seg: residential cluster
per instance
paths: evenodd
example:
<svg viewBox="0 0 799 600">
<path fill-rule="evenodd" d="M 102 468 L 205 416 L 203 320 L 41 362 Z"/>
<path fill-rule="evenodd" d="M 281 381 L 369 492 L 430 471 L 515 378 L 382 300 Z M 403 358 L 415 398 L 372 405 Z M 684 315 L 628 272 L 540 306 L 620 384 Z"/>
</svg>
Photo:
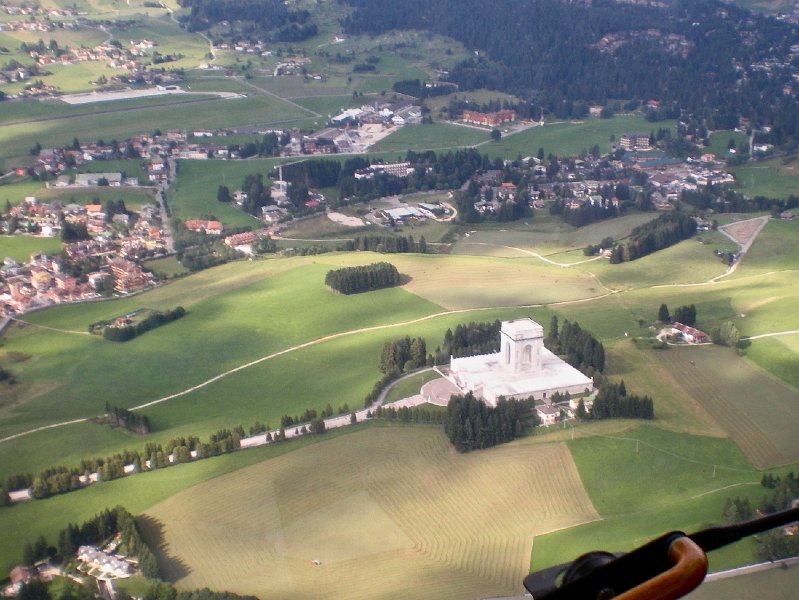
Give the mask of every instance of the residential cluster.
<svg viewBox="0 0 799 600">
<path fill-rule="evenodd" d="M 59 201 L 45 203 L 31 197 L 10 209 L 0 226 L 5 232 L 14 227 L 33 234 L 48 236 L 58 235 L 65 228 L 83 227 L 95 237 L 64 244 L 61 256 L 53 257 L 41 254 L 32 255 L 30 261 L 22 265 L 7 257 L 0 268 L 0 315 L 11 316 L 54 304 L 90 300 L 111 292 L 127 294 L 156 284 L 153 275 L 143 270 L 136 261 L 166 253 L 166 244 L 158 209 L 153 205 L 144 205 L 138 213 L 125 212 L 113 214 L 110 219 L 101 205 L 64 204 Z"/>
</svg>

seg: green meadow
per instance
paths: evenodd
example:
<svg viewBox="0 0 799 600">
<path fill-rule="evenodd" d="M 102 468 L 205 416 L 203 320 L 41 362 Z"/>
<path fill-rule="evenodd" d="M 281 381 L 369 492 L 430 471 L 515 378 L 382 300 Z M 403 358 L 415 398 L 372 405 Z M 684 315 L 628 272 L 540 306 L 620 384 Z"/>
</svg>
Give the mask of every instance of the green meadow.
<svg viewBox="0 0 799 600">
<path fill-rule="evenodd" d="M 578 154 L 584 150 L 589 151 L 596 143 L 602 153 L 608 152 L 612 146 L 611 135 L 618 141 L 623 133 L 633 131 L 655 131 L 660 128 L 674 128 L 675 121 L 665 121 L 650 123 L 640 116 L 616 116 L 611 119 L 587 119 L 583 121 L 546 123 L 544 127 L 535 126 L 519 133 L 505 136 L 498 142 L 485 146 L 485 150 L 489 155 L 509 159 L 515 159 L 519 156 L 535 156 L 540 148 L 544 149 L 545 154 L 568 155 Z"/>
<path fill-rule="evenodd" d="M 489 136 L 488 131 L 484 131 L 474 128 L 438 123 L 419 125 L 410 125 L 403 127 L 374 145 L 371 150 L 377 152 L 399 152 L 403 154 L 408 150 L 443 149 L 471 146 L 487 140 Z"/>
<path fill-rule="evenodd" d="M 735 176 L 739 191 L 748 196 L 754 196 L 758 195 L 775 198 L 786 198 L 791 195 L 799 195 L 799 161 L 794 157 L 783 157 L 764 161 L 760 161 L 743 165 L 732 169 Z"/>
<path fill-rule="evenodd" d="M 61 242 L 60 238 L 48 237 L 36 237 L 25 235 L 0 235 L 0 257 L 4 258 L 9 257 L 17 261 L 18 263 L 27 262 L 32 254 L 41 253 L 52 255 L 60 253 L 61 249 Z"/>
<path fill-rule="evenodd" d="M 748 144 L 749 138 L 744 134 L 729 130 L 719 130 L 712 133 L 710 137 L 710 143 L 705 150 L 708 153 L 714 154 L 719 159 L 724 160 L 732 155 L 728 152 L 730 141 L 734 141 L 736 148 Z"/>
<path fill-rule="evenodd" d="M 79 120 L 66 117 L 0 126 L 0 158 L 7 168 L 17 164 L 26 164 L 31 160 L 27 150 L 38 142 L 44 147 L 68 145 L 79 131 L 90 131 L 95 138 L 123 140 L 133 135 L 158 129 L 216 128 L 249 125 L 275 125 L 295 119 L 307 117 L 305 112 L 273 96 L 253 94 L 245 98 L 229 99 L 212 98 L 208 99 L 181 96 L 184 100 L 180 109 L 176 108 L 174 101 L 166 102 L 164 106 L 151 104 L 115 109 L 112 102 L 104 103 L 91 114 L 80 112 Z"/>
</svg>

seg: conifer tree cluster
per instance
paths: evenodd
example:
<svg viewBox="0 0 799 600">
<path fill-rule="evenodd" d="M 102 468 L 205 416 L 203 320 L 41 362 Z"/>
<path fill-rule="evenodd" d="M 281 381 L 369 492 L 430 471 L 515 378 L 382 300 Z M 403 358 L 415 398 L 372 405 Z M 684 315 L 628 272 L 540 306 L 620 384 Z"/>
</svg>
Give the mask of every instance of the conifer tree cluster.
<svg viewBox="0 0 799 600">
<path fill-rule="evenodd" d="M 662 214 L 652 221 L 635 227 L 632 231 L 628 242 L 624 245 L 620 244 L 614 247 L 611 253 L 610 262 L 615 264 L 637 259 L 673 245 L 694 235 L 696 231 L 696 222 L 689 216 L 680 212 L 671 212 Z"/>
<path fill-rule="evenodd" d="M 386 262 L 379 262 L 366 265 L 332 270 L 327 273 L 325 280 L 326 285 L 344 294 L 351 294 L 391 287 L 400 284 L 400 274 L 394 265 Z"/>
<path fill-rule="evenodd" d="M 605 366 L 605 353 L 603 344 L 591 335 L 588 331 L 581 329 L 579 323 L 564 320 L 562 327 L 559 327 L 557 316 L 552 316 L 549 331 L 544 341 L 545 347 L 555 354 L 562 357 L 572 366 L 589 375 L 595 371 L 602 372 Z"/>
<path fill-rule="evenodd" d="M 353 249 L 361 251 L 372 251 L 386 253 L 426 253 L 428 249 L 424 236 L 423 235 L 417 243 L 412 236 L 369 235 L 367 236 L 356 236 L 353 243 Z"/>
<path fill-rule="evenodd" d="M 611 383 L 603 383 L 600 387 L 587 418 L 592 419 L 625 418 L 654 419 L 653 401 L 650 397 L 628 394 L 623 381 L 619 384 Z"/>
<path fill-rule="evenodd" d="M 151 430 L 148 416 L 133 412 L 124 408 L 114 406 L 107 402 L 105 403 L 105 415 L 107 420 L 112 424 L 126 429 L 129 431 L 143 435 L 149 434 Z"/>
<path fill-rule="evenodd" d="M 29 565 L 39 560 L 54 558 L 59 558 L 65 562 L 74 558 L 81 545 L 98 545 L 106 542 L 118 534 L 122 537 L 120 546 L 125 548 L 128 556 L 137 558 L 139 569 L 146 578 L 159 578 L 158 566 L 155 557 L 142 538 L 134 516 L 120 505 L 111 510 L 106 509 L 81 525 L 71 523 L 59 533 L 57 545 L 52 547 L 42 535 L 34 544 L 27 543 L 23 549 L 23 563 Z"/>
<path fill-rule="evenodd" d="M 444 430 L 451 443 L 460 453 L 490 447 L 510 441 L 524 434 L 526 430 L 537 425 L 538 420 L 534 410 L 534 402 L 532 398 L 525 400 L 508 400 L 500 398 L 495 407 L 490 407 L 469 392 L 465 395 L 455 395 L 450 398 L 444 420 Z"/>
<path fill-rule="evenodd" d="M 181 305 L 174 309 L 166 311 L 155 311 L 140 321 L 132 325 L 112 326 L 106 326 L 103 330 L 103 337 L 108 340 L 121 342 L 128 341 L 146 332 L 166 324 L 183 317 L 187 313 Z"/>
<path fill-rule="evenodd" d="M 454 331 L 447 329 L 442 346 L 436 348 L 435 355 L 436 364 L 448 363 L 451 356 L 457 358 L 498 352 L 500 348 L 500 331 L 501 325 L 500 320 L 492 322 L 471 322 L 465 325 L 459 324 Z"/>
<path fill-rule="evenodd" d="M 766 474 L 761 478 L 761 485 L 769 491 L 762 499 L 756 510 L 752 506 L 748 498 L 727 498 L 722 513 L 723 520 L 727 523 L 735 523 L 752 519 L 759 515 L 769 515 L 792 507 L 795 498 L 799 495 L 799 475 L 790 472 L 783 477 Z M 779 527 L 757 536 L 758 544 L 756 550 L 758 557 L 763 560 L 772 561 L 788 557 L 799 555 L 799 536 L 794 534 L 791 527 Z"/>
<path fill-rule="evenodd" d="M 379 364 L 379 368 L 382 373 L 389 375 L 399 376 L 400 374 L 426 365 L 426 346 L 425 341 L 422 337 L 412 339 L 406 335 L 406 337 L 391 341 L 385 343 L 382 349 Z"/>
</svg>

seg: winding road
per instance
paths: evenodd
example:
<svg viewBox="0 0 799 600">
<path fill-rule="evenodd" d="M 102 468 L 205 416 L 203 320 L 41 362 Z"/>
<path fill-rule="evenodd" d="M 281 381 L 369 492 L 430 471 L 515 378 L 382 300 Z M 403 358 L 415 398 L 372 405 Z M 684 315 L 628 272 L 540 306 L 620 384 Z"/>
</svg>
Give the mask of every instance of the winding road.
<svg viewBox="0 0 799 600">
<path fill-rule="evenodd" d="M 615 294 L 629 290 L 611 290 L 603 285 L 606 293 L 582 299 L 543 304 L 539 303 L 527 305 L 499 307 L 483 307 L 447 310 L 405 321 L 359 328 L 323 336 L 264 356 L 227 370 L 195 385 L 178 392 L 134 406 L 129 410 L 139 410 L 160 404 L 186 395 L 206 387 L 231 375 L 287 354 L 333 340 L 354 335 L 375 331 L 399 328 L 451 315 L 501 309 L 538 308 L 546 306 L 561 306 L 594 301 Z M 0 439 L 0 444 L 41 431 L 88 421 L 92 416 L 47 425 L 20 432 Z M 511 246 L 482 243 L 474 243 L 474 245 L 491 245 L 515 250 L 556 266 L 567 268 L 602 258 L 597 257 L 569 264 L 558 263 L 535 252 Z M 747 340 L 753 340 L 775 336 L 799 334 L 799 330 L 777 331 L 741 338 Z M 705 282 L 689 284 L 675 284 L 652 286 L 650 288 L 705 285 L 715 283 L 717 277 Z M 751 247 L 753 241 L 768 219 L 766 216 L 762 224 L 742 248 L 742 254 Z M 53 331 L 72 334 L 85 333 L 45 327 Z M 350 419 L 348 415 L 331 419 L 345 418 Z M 14 320 L 23 323 L 29 323 L 18 319 Z M 332 422 L 330 426 L 341 426 Z M 385 395 L 381 394 L 381 402 Z"/>
</svg>

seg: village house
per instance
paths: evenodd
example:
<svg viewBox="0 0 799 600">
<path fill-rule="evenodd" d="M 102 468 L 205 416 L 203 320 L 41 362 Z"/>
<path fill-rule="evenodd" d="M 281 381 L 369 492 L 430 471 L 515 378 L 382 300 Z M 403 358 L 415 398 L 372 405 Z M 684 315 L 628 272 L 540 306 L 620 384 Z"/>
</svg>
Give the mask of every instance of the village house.
<svg viewBox="0 0 799 600">
<path fill-rule="evenodd" d="M 693 344 L 706 343 L 710 340 L 710 336 L 706 333 L 693 327 L 688 326 L 678 322 L 673 322 L 671 330 L 672 335 L 679 335 L 686 341 Z"/>
<path fill-rule="evenodd" d="M 517 118 L 514 110 L 505 110 L 488 113 L 484 113 L 470 110 L 463 110 L 462 122 L 491 127 L 495 127 L 505 123 L 512 122 Z"/>
<path fill-rule="evenodd" d="M 188 230 L 196 232 L 203 231 L 208 235 L 221 235 L 223 230 L 222 222 L 209 220 L 186 220 L 183 224 Z"/>
</svg>

